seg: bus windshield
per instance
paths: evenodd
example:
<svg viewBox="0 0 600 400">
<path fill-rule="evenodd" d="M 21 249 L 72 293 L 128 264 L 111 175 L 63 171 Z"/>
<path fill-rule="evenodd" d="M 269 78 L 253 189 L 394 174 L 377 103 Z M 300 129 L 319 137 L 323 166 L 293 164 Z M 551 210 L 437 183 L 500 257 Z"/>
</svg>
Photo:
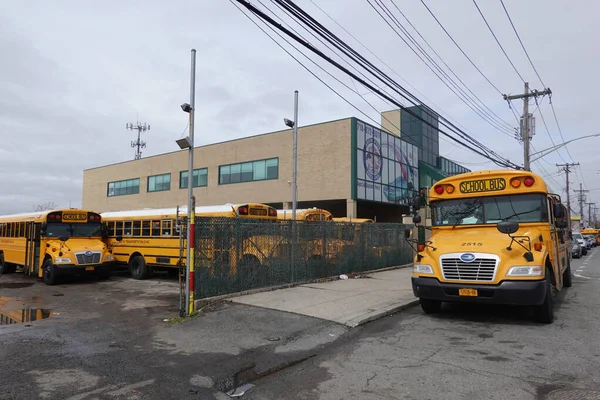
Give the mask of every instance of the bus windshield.
<svg viewBox="0 0 600 400">
<path fill-rule="evenodd" d="M 431 205 L 433 217 L 432 222 L 433 226 L 449 226 L 483 224 L 495 224 L 502 221 L 535 222 L 548 222 L 548 215 L 545 195 L 538 193 L 532 194 L 507 195 L 501 196 L 481 197 L 466 199 L 431 201 Z"/>
<path fill-rule="evenodd" d="M 102 233 L 102 227 L 101 223 L 92 222 L 94 223 L 76 224 L 78 223 L 48 223 L 44 234 L 48 237 L 99 237 Z"/>
</svg>

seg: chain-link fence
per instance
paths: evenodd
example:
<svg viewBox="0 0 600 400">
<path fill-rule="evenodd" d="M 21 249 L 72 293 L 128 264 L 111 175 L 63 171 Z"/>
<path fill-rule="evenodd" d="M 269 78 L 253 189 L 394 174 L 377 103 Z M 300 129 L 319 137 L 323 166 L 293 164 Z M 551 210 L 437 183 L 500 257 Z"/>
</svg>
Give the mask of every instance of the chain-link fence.
<svg viewBox="0 0 600 400">
<path fill-rule="evenodd" d="M 351 273 L 368 271 L 410 263 L 412 259 L 412 250 L 404 239 L 405 225 L 388 223 L 344 223 L 328 221 L 316 222 L 267 222 L 259 220 L 220 218 L 196 218 L 195 233 L 196 240 L 195 247 L 195 296 L 199 299 L 257 288 L 312 281 L 316 279 Z"/>
</svg>

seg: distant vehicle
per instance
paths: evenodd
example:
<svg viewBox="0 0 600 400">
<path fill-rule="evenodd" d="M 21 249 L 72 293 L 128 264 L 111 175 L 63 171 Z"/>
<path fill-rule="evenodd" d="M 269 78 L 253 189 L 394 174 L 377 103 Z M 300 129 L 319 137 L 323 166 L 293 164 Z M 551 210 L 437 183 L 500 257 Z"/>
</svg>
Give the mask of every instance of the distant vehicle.
<svg viewBox="0 0 600 400">
<path fill-rule="evenodd" d="M 571 253 L 573 258 L 581 258 L 582 256 L 582 248 L 579 242 L 574 240 L 572 243 L 572 248 Z"/>
<path fill-rule="evenodd" d="M 589 245 L 588 249 L 589 249 L 596 246 L 596 239 L 595 235 L 584 235 L 584 237 Z"/>
<path fill-rule="evenodd" d="M 583 236 L 580 232 L 573 232 L 573 240 L 577 241 L 581 247 L 582 249 L 582 255 L 587 255 L 588 250 L 586 242 Z"/>
</svg>

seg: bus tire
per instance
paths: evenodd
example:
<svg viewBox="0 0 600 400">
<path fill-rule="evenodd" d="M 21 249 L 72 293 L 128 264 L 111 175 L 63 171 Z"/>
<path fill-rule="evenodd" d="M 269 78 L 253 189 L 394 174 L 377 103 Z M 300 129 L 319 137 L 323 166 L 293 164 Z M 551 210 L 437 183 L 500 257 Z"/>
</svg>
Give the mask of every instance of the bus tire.
<svg viewBox="0 0 600 400">
<path fill-rule="evenodd" d="M 422 310 L 427 314 L 429 314 L 438 313 L 441 309 L 441 303 L 443 303 L 439 300 L 429 299 L 420 298 L 420 302 Z"/>
<path fill-rule="evenodd" d="M 572 279 L 571 264 L 569 259 L 568 264 L 568 266 L 567 267 L 563 273 L 563 286 L 568 288 L 572 286 Z"/>
<path fill-rule="evenodd" d="M 58 281 L 57 273 L 56 272 L 56 268 L 53 263 L 51 259 L 46 259 L 43 264 L 42 269 L 43 267 L 42 281 L 47 285 L 55 285 Z"/>
<path fill-rule="evenodd" d="M 130 258 L 129 264 L 129 268 L 131 277 L 137 280 L 143 280 L 147 278 L 150 272 L 148 267 L 143 256 L 139 255 L 136 255 Z"/>
<path fill-rule="evenodd" d="M 551 276 L 552 272 L 549 268 L 546 271 L 546 282 L 547 286 L 546 295 L 544 301 L 541 305 L 535 306 L 534 313 L 535 320 L 540 323 L 549 324 L 553 322 L 554 318 L 555 287 L 552 283 Z"/>
<path fill-rule="evenodd" d="M 10 266 L 5 263 L 4 257 L 4 253 L 0 253 L 0 275 L 9 273 L 10 271 Z"/>
</svg>

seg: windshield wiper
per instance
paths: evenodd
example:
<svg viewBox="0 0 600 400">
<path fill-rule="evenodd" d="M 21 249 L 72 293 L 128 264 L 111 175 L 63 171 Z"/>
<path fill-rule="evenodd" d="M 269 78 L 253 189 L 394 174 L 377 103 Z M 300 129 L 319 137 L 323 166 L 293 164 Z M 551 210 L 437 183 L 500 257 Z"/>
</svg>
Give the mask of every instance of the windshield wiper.
<svg viewBox="0 0 600 400">
<path fill-rule="evenodd" d="M 468 209 L 459 214 L 458 213 L 458 218 L 456 222 L 452 227 L 453 228 L 454 228 L 467 216 L 474 213 L 475 211 L 481 207 L 481 204 L 480 204 L 476 206 L 476 207 Z M 456 216 L 454 213 L 453 216 Z"/>
<path fill-rule="evenodd" d="M 537 207 L 528 211 L 521 212 L 519 213 L 515 213 L 509 216 L 502 219 L 501 220 L 501 221 L 505 221 L 511 218 L 521 215 L 530 213 L 535 211 L 539 211 L 541 207 Z"/>
</svg>

